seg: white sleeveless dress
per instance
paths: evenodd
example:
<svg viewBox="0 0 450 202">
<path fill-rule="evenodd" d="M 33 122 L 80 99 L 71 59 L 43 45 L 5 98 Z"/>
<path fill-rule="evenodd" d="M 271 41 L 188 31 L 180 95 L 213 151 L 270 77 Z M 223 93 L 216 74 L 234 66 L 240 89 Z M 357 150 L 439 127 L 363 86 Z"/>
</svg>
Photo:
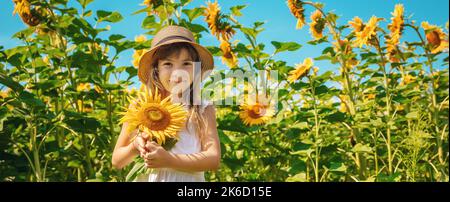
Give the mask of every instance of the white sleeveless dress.
<svg viewBox="0 0 450 202">
<path fill-rule="evenodd" d="M 137 182 L 205 182 L 204 172 L 188 172 L 177 170 L 170 168 L 158 168 L 156 169 L 152 169 L 149 174 L 143 174 L 137 177 L 134 181 Z M 177 154 L 189 154 L 201 152 L 201 144 L 192 123 L 189 123 L 188 126 L 191 129 L 187 131 L 185 126 L 179 133 L 179 141 L 168 151 Z M 206 107 L 211 104 L 211 103 L 203 99 L 200 108 L 200 112 L 203 113 Z M 187 109 L 187 107 L 184 108 Z"/>
</svg>

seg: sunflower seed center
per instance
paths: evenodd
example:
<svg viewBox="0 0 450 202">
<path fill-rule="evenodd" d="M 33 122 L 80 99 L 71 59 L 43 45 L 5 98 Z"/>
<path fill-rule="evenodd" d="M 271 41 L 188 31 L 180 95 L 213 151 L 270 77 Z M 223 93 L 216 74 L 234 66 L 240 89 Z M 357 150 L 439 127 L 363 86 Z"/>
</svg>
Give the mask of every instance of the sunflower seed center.
<svg viewBox="0 0 450 202">
<path fill-rule="evenodd" d="M 161 111 L 157 109 L 153 109 L 148 111 L 149 118 L 153 121 L 161 121 L 159 120 L 163 119 L 163 115 Z"/>
<path fill-rule="evenodd" d="M 433 31 L 431 32 L 426 35 L 428 42 L 434 46 L 439 46 L 441 44 L 441 40 L 438 32 L 437 31 Z"/>
<path fill-rule="evenodd" d="M 249 113 L 249 116 L 253 118 L 258 118 L 262 117 L 266 113 L 266 109 L 263 105 L 257 104 L 255 105 L 253 105 Z"/>
</svg>

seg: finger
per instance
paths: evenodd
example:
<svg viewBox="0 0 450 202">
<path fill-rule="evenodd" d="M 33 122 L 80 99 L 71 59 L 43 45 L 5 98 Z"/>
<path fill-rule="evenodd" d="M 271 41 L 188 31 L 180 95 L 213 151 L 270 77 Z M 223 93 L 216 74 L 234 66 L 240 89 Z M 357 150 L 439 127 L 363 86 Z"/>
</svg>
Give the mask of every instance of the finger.
<svg viewBox="0 0 450 202">
<path fill-rule="evenodd" d="M 146 155 L 145 153 L 145 159 L 147 160 L 151 160 L 152 156 L 148 155 L 151 153 L 147 153 Z"/>
<path fill-rule="evenodd" d="M 156 147 L 153 141 L 147 141 L 145 145 L 145 148 L 150 152 L 154 151 L 154 149 L 155 151 L 158 145 L 156 143 Z"/>
<path fill-rule="evenodd" d="M 147 142 L 146 147 L 148 149 L 150 150 L 148 151 L 153 151 L 157 149 L 157 148 L 161 146 L 157 144 L 157 143 L 153 141 L 149 142 L 151 141 Z"/>
<path fill-rule="evenodd" d="M 144 148 L 145 146 L 145 141 L 142 137 L 138 136 L 136 142 L 137 140 L 137 143 L 139 147 Z"/>
<path fill-rule="evenodd" d="M 143 158 L 145 158 L 147 152 L 140 152 L 140 156 Z"/>
<path fill-rule="evenodd" d="M 138 129 L 134 129 L 131 133 L 131 135 L 136 136 L 136 138 L 139 134 L 139 133 Z"/>
<path fill-rule="evenodd" d="M 150 143 L 148 141 L 146 142 L 144 147 L 147 149 L 145 150 L 152 151 L 150 147 Z"/>
<path fill-rule="evenodd" d="M 151 151 L 148 147 L 148 145 L 147 147 L 148 141 L 142 138 L 140 139 L 142 139 L 141 146 L 143 151 L 147 152 Z"/>
<path fill-rule="evenodd" d="M 143 133 L 142 131 L 141 136 L 144 140 L 147 140 L 149 136 L 148 133 L 144 132 Z"/>
<path fill-rule="evenodd" d="M 154 152 L 147 152 L 149 153 L 145 154 L 145 158 L 151 160 L 155 159 L 156 155 L 156 151 L 152 151 Z"/>
</svg>

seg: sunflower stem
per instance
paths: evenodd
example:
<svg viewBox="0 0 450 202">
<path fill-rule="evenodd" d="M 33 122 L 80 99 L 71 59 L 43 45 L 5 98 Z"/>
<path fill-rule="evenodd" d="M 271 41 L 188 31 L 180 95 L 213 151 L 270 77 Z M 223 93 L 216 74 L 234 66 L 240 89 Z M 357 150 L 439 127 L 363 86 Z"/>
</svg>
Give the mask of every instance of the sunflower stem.
<svg viewBox="0 0 450 202">
<path fill-rule="evenodd" d="M 353 90 L 349 76 L 348 76 L 346 60 L 341 53 L 338 61 L 342 68 L 342 72 L 344 79 L 343 85 L 350 99 L 348 104 L 350 113 L 353 118 L 356 114 L 356 110 L 354 97 Z M 339 43 L 341 37 L 341 32 L 337 29 L 336 24 L 329 20 L 328 15 L 320 8 L 312 2 L 303 2 L 304 4 L 309 5 L 313 7 L 321 12 L 325 20 L 334 39 Z M 360 170 L 360 178 L 364 178 L 364 174 L 366 167 L 365 159 L 362 155 L 361 158 L 357 152 L 356 155 L 356 159 L 358 162 Z M 351 131 L 352 137 L 354 137 L 356 142 L 358 142 L 359 133 L 359 129 L 354 128 L 355 123 L 351 123 Z M 338 46 L 339 51 L 343 53 L 340 46 Z"/>
<path fill-rule="evenodd" d="M 32 127 L 32 134 L 31 142 L 32 140 L 31 149 L 32 151 L 34 164 L 36 181 L 39 182 L 43 181 L 41 174 L 41 168 L 39 155 L 39 151 L 37 145 L 37 127 L 36 125 Z"/>
<path fill-rule="evenodd" d="M 88 177 L 92 177 L 94 173 L 94 171 L 91 160 L 90 155 L 90 151 L 89 146 L 87 143 L 87 137 L 84 131 L 82 133 L 82 138 L 83 150 L 85 154 L 85 160 L 87 164 L 88 169 L 87 174 L 88 172 Z M 84 110 L 84 98 L 81 99 L 81 104 L 80 109 L 82 113 Z"/>
<path fill-rule="evenodd" d="M 37 130 L 38 120 L 35 116 L 34 112 L 34 108 L 31 108 L 31 114 L 32 120 L 28 123 L 32 128 L 30 142 L 30 149 L 33 155 L 33 159 L 35 175 L 36 179 L 37 182 L 41 182 L 43 180 L 41 174 L 41 169 L 39 153 L 39 148 L 37 142 Z M 32 60 L 31 65 L 34 70 L 34 75 L 35 76 L 30 79 L 34 79 L 34 84 L 38 83 L 38 76 L 35 59 L 34 58 L 33 53 L 31 48 L 28 48 L 28 53 L 29 53 Z M 31 46 L 29 42 L 25 38 L 25 43 L 27 44 L 27 48 Z M 39 89 L 36 89 L 36 96 L 40 97 L 39 96 Z"/>
<path fill-rule="evenodd" d="M 85 154 L 85 162 L 86 160 L 88 171 L 87 169 L 88 178 L 93 177 L 94 171 L 91 160 L 90 155 L 89 145 L 87 143 L 87 137 L 85 133 L 83 131 L 82 133 L 82 138 L 83 150 Z"/>
<path fill-rule="evenodd" d="M 375 176 L 378 176 L 379 167 L 378 164 L 378 157 L 377 148 L 378 144 L 377 143 L 378 139 L 377 130 L 378 129 L 374 128 L 374 156 L 375 172 Z"/>
<path fill-rule="evenodd" d="M 424 49 L 427 59 L 429 67 L 429 73 L 431 81 L 431 93 L 432 109 L 431 113 L 432 115 L 436 133 L 438 136 L 440 132 L 439 128 L 439 124 L 437 102 L 435 85 L 433 64 L 430 51 L 428 50 L 427 45 L 427 44 L 424 39 L 420 32 L 418 27 L 410 24 L 405 24 L 405 26 L 410 27 L 416 32 L 421 41 L 422 45 L 421 47 Z M 444 165 L 444 158 L 442 140 L 442 139 L 438 137 L 436 138 L 438 149 L 437 153 L 438 153 L 439 162 Z"/>
<path fill-rule="evenodd" d="M 313 101 L 314 112 L 315 132 L 314 138 L 315 140 L 315 167 L 314 171 L 315 175 L 315 182 L 319 182 L 319 164 L 320 156 L 319 137 L 319 124 L 317 107 L 315 89 L 315 84 L 314 86 L 315 80 L 311 77 L 313 76 L 308 76 L 309 81 L 311 89 Z"/>
<path fill-rule="evenodd" d="M 110 136 L 113 137 L 114 130 L 113 129 L 112 112 L 112 101 L 111 94 L 108 94 L 107 97 L 107 107 L 108 111 L 107 112 L 108 116 L 108 120 Z"/>
<path fill-rule="evenodd" d="M 384 55 L 381 49 L 379 38 L 376 35 L 374 38 L 376 42 L 376 46 L 375 47 L 378 52 L 380 56 L 381 61 L 381 65 L 379 62 L 378 64 L 383 72 L 384 82 L 384 86 L 386 93 L 386 116 L 387 126 L 386 131 L 387 137 L 386 142 L 388 157 L 388 171 L 390 175 L 393 173 L 392 161 L 393 161 L 392 151 L 391 138 L 391 115 L 390 117 L 391 111 L 391 97 L 389 89 L 389 80 L 386 69 L 386 62 L 384 59 Z"/>
</svg>

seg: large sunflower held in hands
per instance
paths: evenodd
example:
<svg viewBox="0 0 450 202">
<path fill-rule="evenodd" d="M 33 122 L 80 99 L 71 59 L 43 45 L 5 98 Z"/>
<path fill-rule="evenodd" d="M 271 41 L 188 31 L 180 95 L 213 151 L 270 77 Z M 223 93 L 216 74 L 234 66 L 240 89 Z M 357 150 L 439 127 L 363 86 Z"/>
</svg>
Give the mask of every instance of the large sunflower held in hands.
<svg viewBox="0 0 450 202">
<path fill-rule="evenodd" d="M 157 89 L 153 94 L 147 87 L 143 87 L 136 98 L 128 98 L 131 104 L 129 108 L 124 112 L 120 113 L 124 116 L 120 119 L 121 124 L 126 122 L 129 124 L 128 133 L 136 129 L 149 135 L 148 139 L 154 141 L 163 146 L 170 140 L 170 144 L 179 139 L 178 133 L 186 121 L 187 113 L 181 104 L 172 103 L 171 95 L 161 101 L 161 97 Z"/>
</svg>

